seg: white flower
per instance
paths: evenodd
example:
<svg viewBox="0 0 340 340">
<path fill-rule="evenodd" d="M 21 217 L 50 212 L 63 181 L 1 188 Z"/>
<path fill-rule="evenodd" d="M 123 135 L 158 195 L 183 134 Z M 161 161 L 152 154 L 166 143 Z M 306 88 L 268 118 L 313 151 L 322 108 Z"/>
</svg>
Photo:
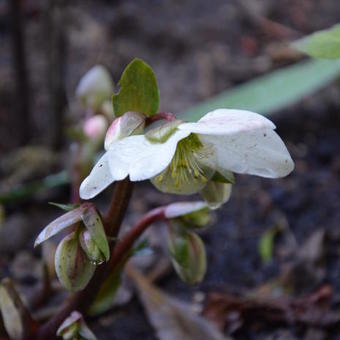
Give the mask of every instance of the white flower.
<svg viewBox="0 0 340 340">
<path fill-rule="evenodd" d="M 150 179 L 160 191 L 184 194 L 189 194 L 201 191 L 217 172 L 220 176 L 229 171 L 244 174 L 249 174 L 272 178 L 284 177 L 293 170 L 294 164 L 286 147 L 281 139 L 274 130 L 275 126 L 270 120 L 258 114 L 249 111 L 226 109 L 219 109 L 208 113 L 196 123 L 181 123 L 173 126 L 170 131 L 165 129 L 165 132 L 159 143 L 145 135 L 130 136 L 111 144 L 106 152 L 95 166 L 88 177 L 82 183 L 80 189 L 80 196 L 84 199 L 90 199 L 102 191 L 111 183 L 129 177 L 131 181 L 138 181 Z"/>
</svg>

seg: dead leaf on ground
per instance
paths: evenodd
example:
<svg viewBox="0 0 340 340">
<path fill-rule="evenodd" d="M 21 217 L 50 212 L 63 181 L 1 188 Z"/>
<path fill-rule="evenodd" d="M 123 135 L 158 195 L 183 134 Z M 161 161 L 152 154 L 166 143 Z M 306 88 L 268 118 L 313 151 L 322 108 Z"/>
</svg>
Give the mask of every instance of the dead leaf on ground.
<svg viewBox="0 0 340 340">
<path fill-rule="evenodd" d="M 210 322 L 193 312 L 189 305 L 182 302 L 164 293 L 153 285 L 140 273 L 129 264 L 126 268 L 126 273 L 134 282 L 137 288 L 139 298 L 145 309 L 148 317 L 160 340 L 172 340 L 176 339 L 197 340 L 228 340 Z"/>
<path fill-rule="evenodd" d="M 233 332 L 245 325 L 253 324 L 267 326 L 268 324 L 297 325 L 320 328 L 328 328 L 336 326 L 340 321 L 340 310 L 332 307 L 332 297 L 333 291 L 332 287 L 328 285 L 324 285 L 312 294 L 299 298 L 284 296 L 276 298 L 272 298 L 260 296 L 243 296 L 230 293 L 210 293 L 203 314 L 208 319 L 214 322 L 221 329 L 225 329 L 229 332 Z"/>
</svg>

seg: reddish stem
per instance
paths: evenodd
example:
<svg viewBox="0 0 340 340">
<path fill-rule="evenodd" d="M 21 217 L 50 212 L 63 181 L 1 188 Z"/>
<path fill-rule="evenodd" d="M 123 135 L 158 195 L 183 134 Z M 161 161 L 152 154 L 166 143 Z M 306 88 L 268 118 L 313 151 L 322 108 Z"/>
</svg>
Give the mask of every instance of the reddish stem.
<svg viewBox="0 0 340 340">
<path fill-rule="evenodd" d="M 120 226 L 127 210 L 128 205 L 131 197 L 133 187 L 133 183 L 127 178 L 117 183 L 116 183 L 110 204 L 105 216 L 104 217 L 104 223 L 105 229 L 107 236 L 112 237 L 116 237 L 118 234 Z"/>
<path fill-rule="evenodd" d="M 115 266 L 119 264 L 126 254 L 130 249 L 134 243 L 145 230 L 153 223 L 157 221 L 164 220 L 165 218 L 165 212 L 164 207 L 160 207 L 150 211 L 146 214 L 143 217 L 125 236 L 122 241 L 118 242 L 115 247 L 112 254 L 109 264 L 110 271 L 112 271 Z"/>
</svg>

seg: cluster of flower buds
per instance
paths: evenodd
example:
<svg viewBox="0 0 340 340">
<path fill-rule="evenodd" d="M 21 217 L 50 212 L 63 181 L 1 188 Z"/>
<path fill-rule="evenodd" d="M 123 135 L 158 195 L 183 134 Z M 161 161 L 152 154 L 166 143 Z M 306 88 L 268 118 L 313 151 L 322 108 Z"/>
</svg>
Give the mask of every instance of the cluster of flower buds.
<svg viewBox="0 0 340 340">
<path fill-rule="evenodd" d="M 73 230 L 62 239 L 57 248 L 55 256 L 55 269 L 58 277 L 63 286 L 69 290 L 74 291 L 83 289 L 87 284 L 93 275 L 97 265 L 109 260 L 110 254 L 110 249 L 101 218 L 94 206 L 89 203 L 85 203 L 69 211 L 52 222 L 44 228 L 35 241 L 35 247 L 65 229 L 73 227 Z"/>
</svg>

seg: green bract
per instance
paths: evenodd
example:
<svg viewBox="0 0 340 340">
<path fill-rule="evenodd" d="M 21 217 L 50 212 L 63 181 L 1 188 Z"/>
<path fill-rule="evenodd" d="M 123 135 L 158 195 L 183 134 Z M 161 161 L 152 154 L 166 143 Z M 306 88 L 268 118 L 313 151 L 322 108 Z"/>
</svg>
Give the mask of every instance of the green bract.
<svg viewBox="0 0 340 340">
<path fill-rule="evenodd" d="M 328 29 L 316 32 L 308 36 L 297 41 L 293 44 L 297 49 L 311 56 L 321 58 L 332 59 L 336 59 L 340 58 L 340 25 L 336 25 Z"/>
<path fill-rule="evenodd" d="M 182 122 L 181 120 L 174 120 L 176 121 L 168 122 L 148 131 L 145 135 L 145 136 L 150 142 L 159 143 L 163 143 L 167 141 L 171 135 L 175 132 L 177 128 Z"/>
<path fill-rule="evenodd" d="M 156 79 L 152 68 L 140 59 L 136 58 L 126 67 L 119 82 L 120 88 L 119 94 L 113 94 L 113 103 L 114 113 L 117 118 L 126 112 L 131 111 L 142 113 L 148 116 L 152 116 L 157 112 L 159 105 L 159 93 Z"/>
<path fill-rule="evenodd" d="M 65 340 L 83 339 L 86 340 L 96 340 L 96 337 L 88 327 L 85 322 L 82 315 L 78 311 L 74 311 L 60 326 L 57 331 L 57 336 L 61 337 Z"/>
<path fill-rule="evenodd" d="M 205 247 L 199 236 L 195 233 L 187 230 L 180 224 L 174 222 L 169 226 L 168 241 L 168 245 L 169 251 L 174 268 L 182 280 L 189 284 L 194 284 L 199 282 L 203 279 L 207 268 Z"/>
<path fill-rule="evenodd" d="M 74 232 L 65 237 L 58 245 L 55 256 L 55 269 L 59 280 L 65 288 L 72 291 L 76 291 L 84 289 L 93 275 L 95 270 L 95 265 L 91 263 L 87 256 L 82 249 L 79 243 L 77 234 Z"/>
</svg>

